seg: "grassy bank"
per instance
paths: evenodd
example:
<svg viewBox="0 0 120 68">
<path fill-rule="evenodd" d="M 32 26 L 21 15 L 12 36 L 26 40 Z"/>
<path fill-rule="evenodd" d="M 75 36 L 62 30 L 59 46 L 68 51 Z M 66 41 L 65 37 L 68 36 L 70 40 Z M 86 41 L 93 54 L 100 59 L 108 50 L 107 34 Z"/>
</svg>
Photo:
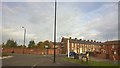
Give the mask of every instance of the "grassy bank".
<svg viewBox="0 0 120 68">
<path fill-rule="evenodd" d="M 68 58 L 64 58 L 65 61 L 68 61 L 74 63 L 79 64 L 83 66 L 118 66 L 118 64 L 116 64 L 109 62 L 103 61 L 105 62 L 101 61 L 93 61 L 91 60 L 87 62 L 83 62 L 77 59 Z"/>
</svg>

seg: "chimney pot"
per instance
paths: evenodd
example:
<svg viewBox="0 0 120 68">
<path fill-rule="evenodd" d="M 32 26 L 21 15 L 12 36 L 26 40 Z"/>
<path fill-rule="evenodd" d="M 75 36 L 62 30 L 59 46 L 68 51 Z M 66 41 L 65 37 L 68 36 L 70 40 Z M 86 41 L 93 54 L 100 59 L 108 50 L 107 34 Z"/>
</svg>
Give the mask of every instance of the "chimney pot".
<svg viewBox="0 0 120 68">
<path fill-rule="evenodd" d="M 93 40 L 90 41 L 93 42 Z"/>
<path fill-rule="evenodd" d="M 96 42 L 95 39 L 94 42 Z"/>
<path fill-rule="evenodd" d="M 88 40 L 87 40 L 88 42 L 90 41 Z"/>
<path fill-rule="evenodd" d="M 74 39 L 77 40 L 77 38 Z"/>
</svg>

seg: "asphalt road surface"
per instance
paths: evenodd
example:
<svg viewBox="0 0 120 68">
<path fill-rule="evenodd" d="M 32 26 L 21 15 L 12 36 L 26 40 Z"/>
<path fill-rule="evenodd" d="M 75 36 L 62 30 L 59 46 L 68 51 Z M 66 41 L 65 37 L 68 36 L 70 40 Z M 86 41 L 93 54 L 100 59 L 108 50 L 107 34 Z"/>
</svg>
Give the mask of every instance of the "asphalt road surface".
<svg viewBox="0 0 120 68">
<path fill-rule="evenodd" d="M 53 63 L 53 55 L 39 55 L 25 54 L 12 54 L 10 55 L 14 57 L 3 59 L 2 60 L 2 65 L 5 66 L 29 66 L 33 67 L 38 66 L 79 66 L 78 64 L 67 62 L 69 61 L 64 61 L 63 58 L 67 56 L 63 55 L 57 55 L 56 58 L 56 63 Z"/>
</svg>

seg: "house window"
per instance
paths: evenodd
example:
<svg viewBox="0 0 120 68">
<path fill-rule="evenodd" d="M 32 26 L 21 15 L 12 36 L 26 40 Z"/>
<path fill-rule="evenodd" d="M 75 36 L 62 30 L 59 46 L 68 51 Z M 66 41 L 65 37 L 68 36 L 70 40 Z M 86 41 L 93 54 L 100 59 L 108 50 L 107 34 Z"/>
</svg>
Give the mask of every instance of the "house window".
<svg viewBox="0 0 120 68">
<path fill-rule="evenodd" d="M 74 49 L 76 49 L 76 43 L 74 43 Z"/>
<path fill-rule="evenodd" d="M 72 42 L 72 47 L 74 47 L 73 44 Z"/>
<path fill-rule="evenodd" d="M 88 45 L 86 43 L 86 49 Z"/>
<path fill-rule="evenodd" d="M 89 46 L 88 44 L 88 48 L 91 48 L 90 44 Z"/>
<path fill-rule="evenodd" d="M 86 45 L 85 43 L 85 47 L 86 49 Z"/>
<path fill-rule="evenodd" d="M 79 43 L 80 49 L 82 47 L 81 43 L 80 45 Z"/>
<path fill-rule="evenodd" d="M 114 50 L 114 54 L 117 54 L 116 50 L 115 52 Z"/>
<path fill-rule="evenodd" d="M 106 50 L 103 49 L 103 53 L 106 53 Z"/>
<path fill-rule="evenodd" d="M 83 49 L 84 48 L 84 44 L 82 44 Z"/>
<path fill-rule="evenodd" d="M 73 48 L 72 49 L 73 51 Z"/>
<path fill-rule="evenodd" d="M 114 48 L 114 45 L 112 45 L 112 48 Z"/>
</svg>

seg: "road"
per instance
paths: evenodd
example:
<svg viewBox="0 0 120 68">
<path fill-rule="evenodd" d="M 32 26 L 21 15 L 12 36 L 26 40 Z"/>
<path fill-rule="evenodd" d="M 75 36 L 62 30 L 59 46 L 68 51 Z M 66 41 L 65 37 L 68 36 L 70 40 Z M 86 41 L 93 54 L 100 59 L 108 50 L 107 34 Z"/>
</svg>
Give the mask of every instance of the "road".
<svg viewBox="0 0 120 68">
<path fill-rule="evenodd" d="M 2 65 L 5 66 L 32 66 L 30 67 L 34 66 L 32 67 L 39 66 L 80 66 L 78 64 L 67 62 L 69 61 L 64 61 L 63 58 L 67 56 L 61 55 L 57 55 L 56 58 L 56 63 L 53 63 L 53 55 L 39 55 L 25 54 L 12 54 L 10 55 L 14 57 L 3 59 L 2 61 Z"/>
</svg>

